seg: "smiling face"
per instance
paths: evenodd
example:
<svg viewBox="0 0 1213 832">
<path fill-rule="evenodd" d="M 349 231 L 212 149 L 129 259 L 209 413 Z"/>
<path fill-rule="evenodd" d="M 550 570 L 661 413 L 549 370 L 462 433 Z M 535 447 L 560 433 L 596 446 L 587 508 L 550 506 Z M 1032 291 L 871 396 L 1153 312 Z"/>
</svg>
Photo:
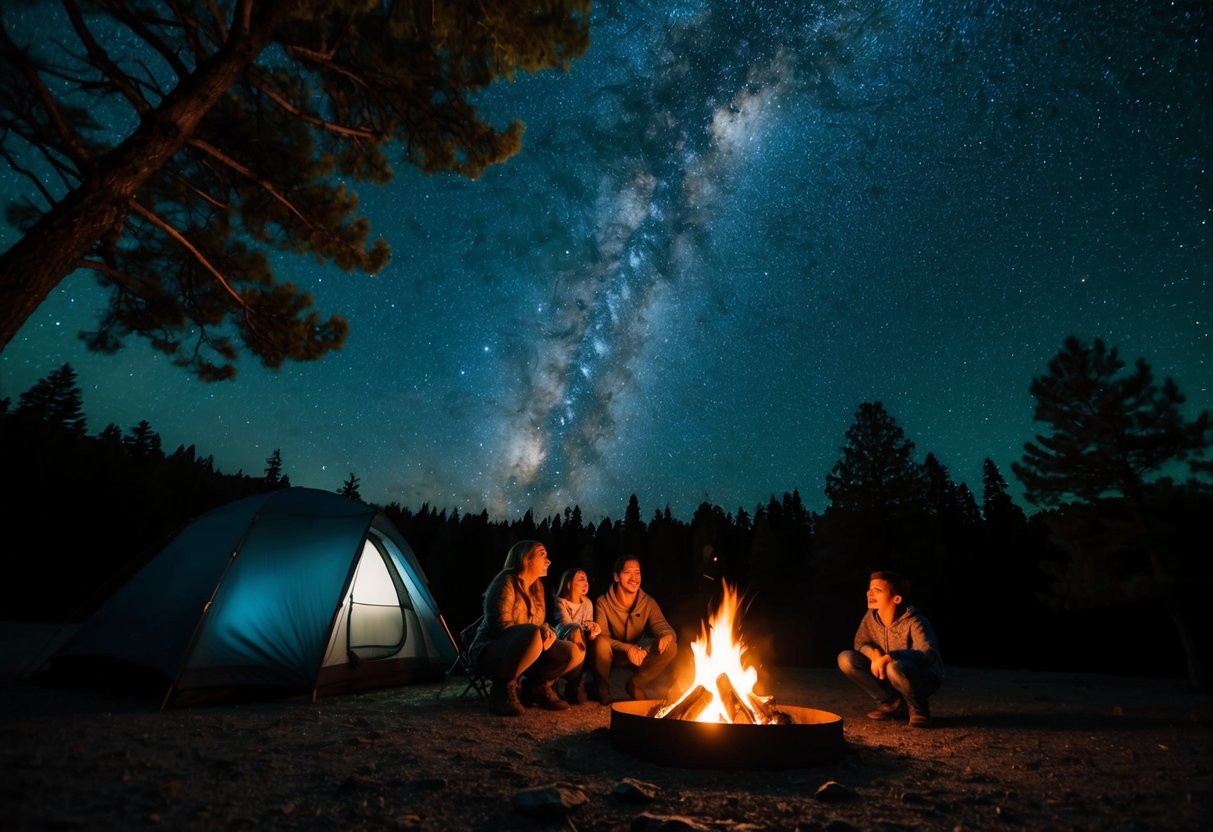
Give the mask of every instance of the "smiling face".
<svg viewBox="0 0 1213 832">
<path fill-rule="evenodd" d="M 629 559 L 624 562 L 620 571 L 614 574 L 614 580 L 617 586 L 624 592 L 631 594 L 637 593 L 641 585 L 641 572 L 640 561 L 633 559 Z"/>
</svg>

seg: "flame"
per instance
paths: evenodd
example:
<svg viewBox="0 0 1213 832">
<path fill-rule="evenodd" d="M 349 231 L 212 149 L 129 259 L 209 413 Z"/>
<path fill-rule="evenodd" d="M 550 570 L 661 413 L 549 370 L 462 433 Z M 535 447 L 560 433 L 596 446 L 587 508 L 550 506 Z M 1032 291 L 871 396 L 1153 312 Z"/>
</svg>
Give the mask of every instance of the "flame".
<svg viewBox="0 0 1213 832">
<path fill-rule="evenodd" d="M 747 702 L 758 680 L 758 670 L 747 663 L 746 646 L 740 636 L 741 597 L 737 590 L 726 582 L 722 582 L 722 598 L 715 611 L 701 627 L 700 635 L 691 644 L 695 673 L 694 679 L 680 699 L 661 709 L 659 716 L 667 713 L 679 704 L 700 686 L 711 693 L 711 701 L 694 720 L 700 722 L 733 722 L 732 714 L 728 713 L 718 691 L 718 679 L 722 674 L 726 676 L 742 702 Z"/>
</svg>

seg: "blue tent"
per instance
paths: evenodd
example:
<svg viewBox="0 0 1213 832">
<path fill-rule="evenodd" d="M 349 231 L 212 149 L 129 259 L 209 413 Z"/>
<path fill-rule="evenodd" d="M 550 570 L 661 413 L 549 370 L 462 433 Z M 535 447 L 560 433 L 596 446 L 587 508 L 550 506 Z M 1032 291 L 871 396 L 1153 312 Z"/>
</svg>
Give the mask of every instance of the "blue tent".
<svg viewBox="0 0 1213 832">
<path fill-rule="evenodd" d="M 440 677 L 456 656 L 456 648 L 415 556 L 387 518 L 370 506 L 321 490 L 290 488 L 243 499 L 218 508 L 191 523 L 97 610 L 50 659 L 56 671 L 82 660 L 112 662 L 158 672 L 170 683 L 165 703 L 183 704 L 220 695 L 254 691 L 309 692 L 314 696 Z"/>
</svg>

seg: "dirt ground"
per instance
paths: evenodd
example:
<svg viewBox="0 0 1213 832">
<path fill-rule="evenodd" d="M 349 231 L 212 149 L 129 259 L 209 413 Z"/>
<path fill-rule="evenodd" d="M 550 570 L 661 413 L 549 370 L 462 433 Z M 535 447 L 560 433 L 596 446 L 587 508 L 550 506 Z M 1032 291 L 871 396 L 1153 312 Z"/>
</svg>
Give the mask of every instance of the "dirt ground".
<svg viewBox="0 0 1213 832">
<path fill-rule="evenodd" d="M 556 713 L 530 709 L 522 718 L 497 718 L 460 684 L 425 684 L 311 701 L 305 698 L 160 712 L 152 700 L 31 686 L 13 679 L 14 642 L 0 638 L 0 676 L 7 676 L 0 697 L 0 829 L 347 830 L 351 829 L 482 830 L 537 828 L 593 830 L 852 830 L 959 829 L 1192 830 L 1213 828 L 1213 699 L 1186 692 L 1182 681 L 955 668 L 932 703 L 937 725 L 927 731 L 865 719 L 865 702 L 834 669 L 774 669 L 769 687 L 780 702 L 841 713 L 847 749 L 839 761 L 818 767 L 762 772 L 667 768 L 634 759 L 611 746 L 608 709 L 593 703 Z"/>
</svg>

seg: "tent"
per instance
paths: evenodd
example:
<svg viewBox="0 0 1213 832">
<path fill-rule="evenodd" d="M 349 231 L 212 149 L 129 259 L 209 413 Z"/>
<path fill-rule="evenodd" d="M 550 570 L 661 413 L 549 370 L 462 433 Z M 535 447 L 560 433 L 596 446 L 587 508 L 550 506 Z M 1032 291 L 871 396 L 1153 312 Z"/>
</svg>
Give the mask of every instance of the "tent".
<svg viewBox="0 0 1213 832">
<path fill-rule="evenodd" d="M 50 668 L 59 676 L 72 676 L 76 669 L 105 667 L 107 674 L 151 671 L 169 684 L 164 704 L 183 704 L 232 695 L 308 692 L 315 696 L 441 677 L 458 653 L 416 558 L 389 520 L 370 506 L 318 489 L 288 488 L 235 501 L 194 520 L 111 597 L 52 655 Z"/>
</svg>

